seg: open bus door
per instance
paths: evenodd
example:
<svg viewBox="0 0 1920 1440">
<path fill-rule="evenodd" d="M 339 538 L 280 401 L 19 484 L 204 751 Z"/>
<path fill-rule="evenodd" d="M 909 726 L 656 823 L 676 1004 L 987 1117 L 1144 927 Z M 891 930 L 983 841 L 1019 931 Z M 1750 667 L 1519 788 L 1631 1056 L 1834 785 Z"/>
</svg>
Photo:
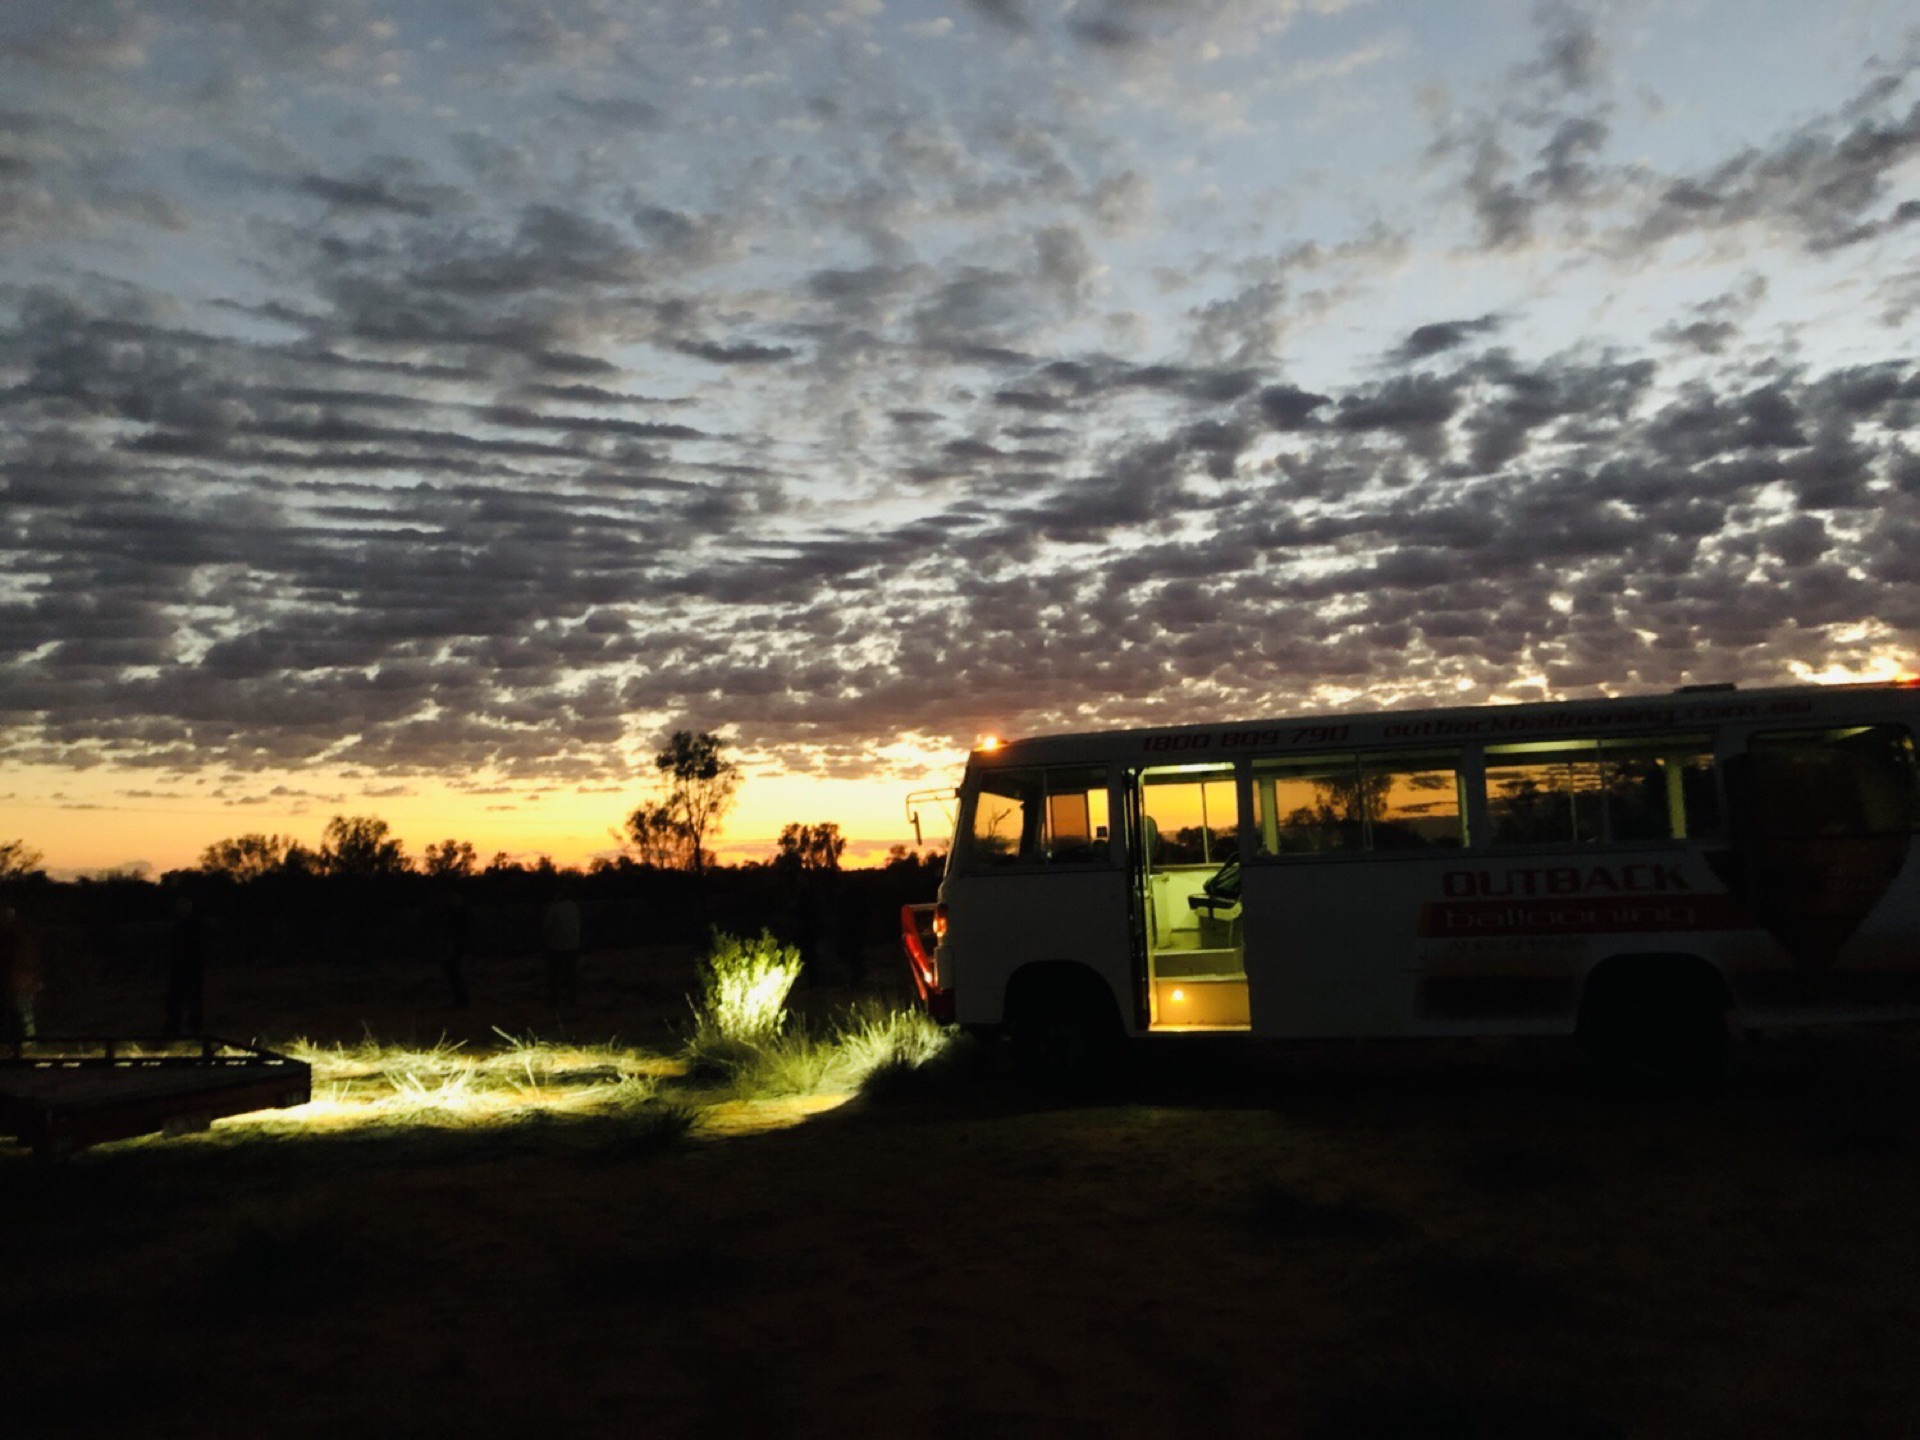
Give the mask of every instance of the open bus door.
<svg viewBox="0 0 1920 1440">
<path fill-rule="evenodd" d="M 1148 1029 L 1172 1031 L 1247 1030 L 1251 1024 L 1239 892 L 1238 819 L 1233 766 L 1217 762 L 1159 764 L 1127 772 L 1127 802 L 1129 811 L 1130 931 L 1134 944 L 1133 964 L 1142 991 L 1139 1000 Z"/>
</svg>

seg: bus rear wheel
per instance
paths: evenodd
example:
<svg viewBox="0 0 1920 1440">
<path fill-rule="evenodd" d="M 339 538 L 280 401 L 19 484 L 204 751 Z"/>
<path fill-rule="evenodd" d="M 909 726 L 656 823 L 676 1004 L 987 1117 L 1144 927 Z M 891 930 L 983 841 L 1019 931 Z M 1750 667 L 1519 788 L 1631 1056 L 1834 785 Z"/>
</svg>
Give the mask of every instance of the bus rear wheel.
<svg viewBox="0 0 1920 1440">
<path fill-rule="evenodd" d="M 1613 1077 L 1630 1085 L 1671 1089 L 1695 1089 L 1719 1079 L 1725 1072 L 1729 1046 L 1727 1011 L 1723 999 L 1699 986 L 1656 990 L 1638 989 L 1612 997 L 1597 1013 L 1583 1018 L 1582 1035 L 1593 1058 Z"/>
<path fill-rule="evenodd" d="M 1082 1093 L 1103 1087 L 1116 1079 L 1125 1038 L 1110 993 L 1090 975 L 1077 975 L 1071 970 L 1017 978 L 1007 997 L 1008 1030 L 1019 1067 L 1026 1078 L 1049 1089 Z"/>
</svg>

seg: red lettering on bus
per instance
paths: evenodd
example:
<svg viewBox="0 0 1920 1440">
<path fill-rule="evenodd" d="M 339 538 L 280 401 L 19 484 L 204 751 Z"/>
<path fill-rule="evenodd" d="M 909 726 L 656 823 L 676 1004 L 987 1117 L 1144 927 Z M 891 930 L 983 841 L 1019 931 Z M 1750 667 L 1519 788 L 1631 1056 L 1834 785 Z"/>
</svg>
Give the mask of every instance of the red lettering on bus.
<svg viewBox="0 0 1920 1440">
<path fill-rule="evenodd" d="M 1442 893 L 1449 899 L 1493 899 L 1513 897 L 1633 894 L 1688 892 L 1693 889 L 1677 864 L 1644 861 L 1616 868 L 1607 866 L 1507 867 L 1499 869 L 1445 871 L 1441 878 Z"/>
</svg>

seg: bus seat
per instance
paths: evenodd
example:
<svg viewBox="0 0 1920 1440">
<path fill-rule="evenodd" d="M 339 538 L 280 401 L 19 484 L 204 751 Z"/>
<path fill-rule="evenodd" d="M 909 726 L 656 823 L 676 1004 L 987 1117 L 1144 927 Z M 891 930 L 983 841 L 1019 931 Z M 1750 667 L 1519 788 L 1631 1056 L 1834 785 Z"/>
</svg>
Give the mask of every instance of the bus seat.
<svg viewBox="0 0 1920 1440">
<path fill-rule="evenodd" d="M 1202 886 L 1201 891 L 1188 897 L 1190 908 L 1217 919 L 1221 911 L 1233 909 L 1239 905 L 1241 888 L 1241 868 L 1236 854 L 1230 854 L 1225 862 Z"/>
</svg>

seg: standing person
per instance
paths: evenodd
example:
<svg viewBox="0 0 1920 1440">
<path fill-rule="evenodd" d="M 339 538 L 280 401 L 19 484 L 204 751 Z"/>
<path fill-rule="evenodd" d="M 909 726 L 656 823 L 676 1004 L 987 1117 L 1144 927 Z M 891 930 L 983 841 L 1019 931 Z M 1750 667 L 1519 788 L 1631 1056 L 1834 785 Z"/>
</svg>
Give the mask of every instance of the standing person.
<svg viewBox="0 0 1920 1440">
<path fill-rule="evenodd" d="M 465 970 L 471 947 L 472 915 L 464 897 L 457 888 L 450 886 L 437 896 L 430 912 L 431 942 L 448 984 L 450 1008 L 465 1009 L 471 1005 Z"/>
<path fill-rule="evenodd" d="M 564 1003 L 578 1004 L 578 962 L 581 945 L 581 915 L 577 905 L 563 886 L 556 889 L 543 915 L 542 925 L 543 941 L 546 957 L 549 1002 L 557 1009 Z"/>
<path fill-rule="evenodd" d="M 819 979 L 823 905 L 816 884 L 808 872 L 796 869 L 788 898 L 786 921 L 787 938 L 797 953 L 800 963 L 799 983 L 803 988 L 812 989 Z"/>
<path fill-rule="evenodd" d="M 33 1038 L 36 1033 L 34 1004 L 39 985 L 37 954 L 33 938 L 16 910 L 10 905 L 0 905 L 0 1006 L 0 1041 L 11 1043 Z"/>
<path fill-rule="evenodd" d="M 209 938 L 208 922 L 198 913 L 191 898 L 182 895 L 175 903 L 169 962 L 165 1036 L 170 1038 L 199 1033 L 203 1027 L 203 996 L 205 964 Z"/>
<path fill-rule="evenodd" d="M 859 886 L 843 880 L 836 911 L 837 950 L 846 974 L 848 987 L 855 990 L 864 984 L 867 970 L 865 950 L 869 911 L 864 893 Z"/>
</svg>

